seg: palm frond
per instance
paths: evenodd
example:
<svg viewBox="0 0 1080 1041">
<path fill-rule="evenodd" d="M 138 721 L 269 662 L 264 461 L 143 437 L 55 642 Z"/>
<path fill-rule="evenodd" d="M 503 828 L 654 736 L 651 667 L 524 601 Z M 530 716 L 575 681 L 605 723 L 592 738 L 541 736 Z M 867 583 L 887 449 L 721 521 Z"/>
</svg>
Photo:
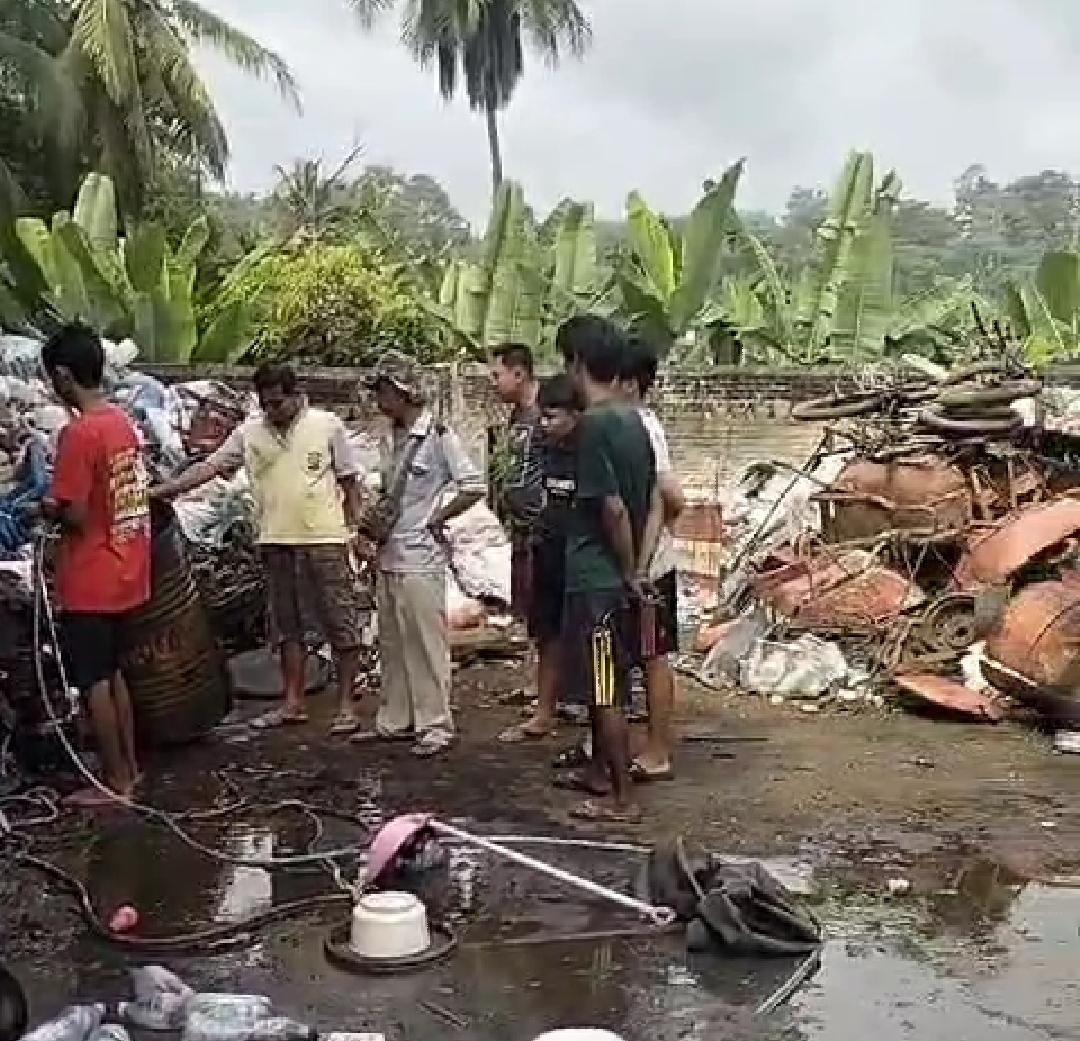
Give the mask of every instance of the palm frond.
<svg viewBox="0 0 1080 1041">
<path fill-rule="evenodd" d="M 347 5 L 351 8 L 365 28 L 371 28 L 379 16 L 394 8 L 395 0 L 346 0 Z"/>
<path fill-rule="evenodd" d="M 592 41 L 592 29 L 589 20 L 574 0 L 521 0 L 516 5 L 520 12 L 522 27 L 531 45 L 551 63 L 556 63 L 564 50 L 576 58 L 585 53 Z"/>
<path fill-rule="evenodd" d="M 183 31 L 192 41 L 218 50 L 240 69 L 256 77 L 274 79 L 282 96 L 300 110 L 300 99 L 297 84 L 289 67 L 279 55 L 260 44 L 254 39 L 193 0 L 172 0 L 171 9 Z"/>
<path fill-rule="evenodd" d="M 52 139 L 64 150 L 70 150 L 76 143 L 79 133 L 80 102 L 77 84 L 64 60 L 12 35 L 0 31 L 0 68 L 9 66 L 18 77 L 27 95 L 35 96 L 38 102 L 36 108 L 43 133 Z"/>
<path fill-rule="evenodd" d="M 70 43 L 89 58 L 111 101 L 121 108 L 133 108 L 139 101 L 137 65 L 132 27 L 124 0 L 79 0 Z"/>
</svg>

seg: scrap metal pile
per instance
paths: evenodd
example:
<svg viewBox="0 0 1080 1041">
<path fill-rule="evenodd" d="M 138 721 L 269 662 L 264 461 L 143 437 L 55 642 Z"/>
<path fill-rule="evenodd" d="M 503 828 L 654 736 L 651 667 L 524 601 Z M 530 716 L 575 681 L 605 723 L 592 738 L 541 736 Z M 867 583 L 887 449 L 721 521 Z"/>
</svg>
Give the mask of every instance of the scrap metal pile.
<svg viewBox="0 0 1080 1041">
<path fill-rule="evenodd" d="M 804 403 L 793 408 L 794 419 L 824 424 L 821 444 L 803 469 L 768 463 L 751 469 L 740 486 L 733 520 L 735 537 L 720 589 L 728 620 L 719 628 L 701 676 L 772 695 L 874 701 L 895 696 L 993 722 L 1019 709 L 1037 714 L 1054 729 L 1080 728 L 1080 473 L 1072 466 L 1080 441 L 1046 414 L 1041 382 L 1008 360 L 980 363 L 957 374 L 914 382 L 896 375 L 874 387 Z"/>
</svg>

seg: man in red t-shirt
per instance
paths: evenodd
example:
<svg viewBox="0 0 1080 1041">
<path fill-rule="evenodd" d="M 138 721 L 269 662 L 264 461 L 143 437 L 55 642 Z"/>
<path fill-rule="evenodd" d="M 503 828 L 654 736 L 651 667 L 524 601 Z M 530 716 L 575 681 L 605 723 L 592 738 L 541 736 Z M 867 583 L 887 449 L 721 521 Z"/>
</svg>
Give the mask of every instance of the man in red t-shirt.
<svg viewBox="0 0 1080 1041">
<path fill-rule="evenodd" d="M 150 522 L 148 481 L 136 432 L 124 412 L 104 399 L 101 386 L 105 355 L 99 337 L 86 327 L 68 326 L 51 339 L 43 349 L 42 360 L 56 393 L 75 414 L 60 433 L 52 487 L 42 511 L 60 522 L 62 535 L 56 571 L 56 594 L 62 614 L 62 644 L 69 682 L 81 691 L 86 700 L 102 763 L 105 785 L 120 795 L 129 796 L 138 778 L 130 697 L 120 670 L 120 626 L 125 614 L 148 601 L 150 594 Z M 108 801 L 103 793 L 90 789 L 73 797 L 86 806 Z"/>
</svg>

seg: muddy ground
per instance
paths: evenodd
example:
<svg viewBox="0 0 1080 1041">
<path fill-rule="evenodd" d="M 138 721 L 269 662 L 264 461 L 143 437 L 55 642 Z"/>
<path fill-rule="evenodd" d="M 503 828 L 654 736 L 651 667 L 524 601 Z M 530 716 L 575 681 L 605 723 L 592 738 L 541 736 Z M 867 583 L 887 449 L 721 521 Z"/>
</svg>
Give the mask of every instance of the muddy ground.
<svg viewBox="0 0 1080 1041">
<path fill-rule="evenodd" d="M 386 979 L 350 975 L 328 965 L 321 946 L 334 913 L 274 925 L 236 951 L 162 958 L 199 987 L 268 993 L 288 1012 L 326 1029 L 376 1029 L 395 1041 L 453 1038 L 524 1041 L 559 1025 L 603 1025 L 634 1041 L 719 1038 L 936 1039 L 1051 1039 L 1080 1037 L 1080 797 L 1080 757 L 1053 756 L 1044 736 L 1012 726 L 982 727 L 876 711 L 809 714 L 745 697 L 720 695 L 683 679 L 683 731 L 678 780 L 644 790 L 646 823 L 623 835 L 569 823 L 571 796 L 551 789 L 549 764 L 559 741 L 507 749 L 493 736 L 523 711 L 508 695 L 528 678 L 521 666 L 487 663 L 462 669 L 456 682 L 462 738 L 446 760 L 418 763 L 405 748 L 360 747 L 325 738 L 331 698 L 312 698 L 313 722 L 306 728 L 262 736 L 239 721 L 198 746 L 172 753 L 153 765 L 147 800 L 174 810 L 228 805 L 240 793 L 254 804 L 292 797 L 311 800 L 372 822 L 396 812 L 427 809 L 483 832 L 619 838 L 646 845 L 681 832 L 711 850 L 763 858 L 815 908 L 829 936 L 821 970 L 779 1013 L 758 1017 L 753 1010 L 795 969 L 791 961 L 748 963 L 687 955 L 678 937 L 548 942 L 579 930 L 637 929 L 631 916 L 484 857 L 455 854 L 455 884 L 473 901 L 459 926 L 461 947 L 448 962 L 419 974 Z M 140 910 L 140 933 L 162 935 L 240 919 L 277 901 L 334 888 L 324 872 L 285 877 L 215 863 L 127 814 L 72 818 L 31 831 L 35 851 L 68 867 L 86 882 L 102 915 L 129 901 Z M 5 960 L 25 984 L 38 1019 L 72 999 L 124 996 L 124 966 L 144 959 L 93 940 L 64 888 L 24 868 L 7 867 L 0 877 L 0 916 Z M 249 805 L 217 820 L 191 824 L 199 838 L 248 856 L 296 851 L 312 838 L 311 820 L 290 812 L 269 815 Z M 618 887 L 629 888 L 642 860 L 637 854 L 532 851 Z M 349 824 L 328 819 L 318 849 L 359 842 L 363 832 Z M 264 707 L 247 703 L 241 718 Z"/>
</svg>

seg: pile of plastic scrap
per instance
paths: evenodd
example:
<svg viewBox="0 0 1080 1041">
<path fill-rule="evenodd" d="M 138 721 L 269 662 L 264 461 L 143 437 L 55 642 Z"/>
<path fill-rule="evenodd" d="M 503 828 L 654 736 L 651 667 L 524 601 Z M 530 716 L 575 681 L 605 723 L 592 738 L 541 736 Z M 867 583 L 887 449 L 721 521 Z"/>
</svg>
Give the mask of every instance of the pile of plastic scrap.
<svg viewBox="0 0 1080 1041">
<path fill-rule="evenodd" d="M 1080 415 L 1076 394 L 1061 392 L 1053 409 L 1045 409 L 1040 381 L 1005 364 L 983 362 L 959 375 L 915 383 L 893 382 L 796 406 L 794 416 L 824 424 L 822 444 L 803 468 L 756 465 L 741 478 L 730 505 L 730 535 L 716 618 L 699 632 L 698 648 L 707 652 L 697 674 L 705 683 L 760 693 L 770 699 L 879 705 L 886 701 L 987 723 L 1033 713 L 1054 728 L 1080 729 L 1080 480 L 1074 459 L 1080 458 L 1080 442 L 1049 437 L 1039 422 L 1045 412 Z"/>
</svg>

